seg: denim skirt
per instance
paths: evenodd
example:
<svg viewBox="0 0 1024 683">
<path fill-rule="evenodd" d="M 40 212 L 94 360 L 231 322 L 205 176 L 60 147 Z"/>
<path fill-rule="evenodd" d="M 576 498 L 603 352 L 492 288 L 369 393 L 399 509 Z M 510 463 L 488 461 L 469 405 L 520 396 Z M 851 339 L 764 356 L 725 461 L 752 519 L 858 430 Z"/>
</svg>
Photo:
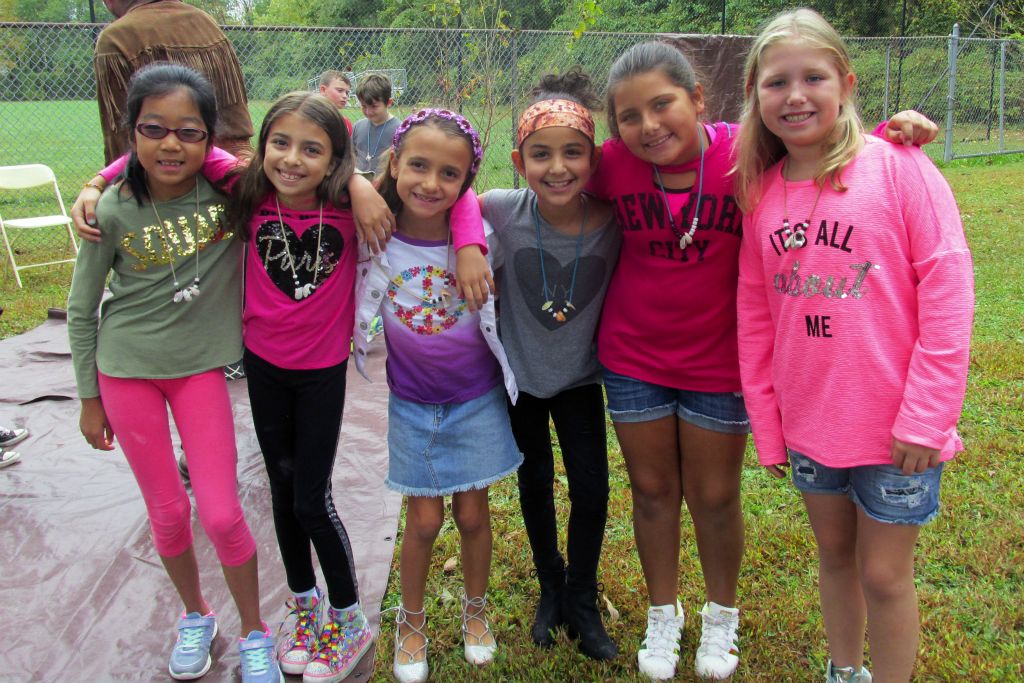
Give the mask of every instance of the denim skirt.
<svg viewBox="0 0 1024 683">
<path fill-rule="evenodd" d="M 389 449 L 389 468 L 386 484 L 390 489 L 408 496 L 437 497 L 486 487 L 516 471 L 523 459 L 512 434 L 506 403 L 504 387 L 500 385 L 481 396 L 462 403 L 428 404 L 405 400 L 392 393 L 389 399 L 388 445 Z"/>
</svg>

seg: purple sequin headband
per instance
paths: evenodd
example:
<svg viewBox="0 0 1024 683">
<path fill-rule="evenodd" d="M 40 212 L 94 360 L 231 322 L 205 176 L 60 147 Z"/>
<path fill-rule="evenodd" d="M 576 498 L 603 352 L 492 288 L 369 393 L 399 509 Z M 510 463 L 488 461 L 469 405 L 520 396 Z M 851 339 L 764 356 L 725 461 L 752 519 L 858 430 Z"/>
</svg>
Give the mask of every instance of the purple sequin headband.
<svg viewBox="0 0 1024 683">
<path fill-rule="evenodd" d="M 479 136 L 467 119 L 456 113 L 441 108 L 425 108 L 417 111 L 407 117 L 396 130 L 393 139 L 393 147 L 397 150 L 404 135 L 414 126 L 422 123 L 430 117 L 434 117 L 454 122 L 467 136 L 471 142 L 473 158 L 470 169 L 470 173 L 475 175 L 479 168 L 482 161 L 483 152 Z"/>
</svg>

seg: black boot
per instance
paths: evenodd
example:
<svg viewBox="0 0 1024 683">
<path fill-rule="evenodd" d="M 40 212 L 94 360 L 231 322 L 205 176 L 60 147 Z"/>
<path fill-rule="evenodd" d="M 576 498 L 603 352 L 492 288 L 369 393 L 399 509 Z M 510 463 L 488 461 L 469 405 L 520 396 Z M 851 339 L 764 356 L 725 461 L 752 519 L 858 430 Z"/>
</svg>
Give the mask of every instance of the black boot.
<svg viewBox="0 0 1024 683">
<path fill-rule="evenodd" d="M 603 625 L 598 605 L 598 593 L 597 586 L 592 584 L 584 587 L 576 587 L 571 585 L 566 588 L 563 612 L 570 636 L 579 639 L 579 649 L 587 657 L 597 660 L 610 660 L 617 656 L 618 652 L 617 646 L 607 633 Z"/>
<path fill-rule="evenodd" d="M 564 623 L 562 604 L 564 599 L 566 574 L 564 568 L 557 570 L 540 570 L 536 572 L 540 586 L 540 597 L 531 633 L 533 641 L 536 645 L 546 648 L 551 647 L 554 643 L 553 632 Z"/>
</svg>

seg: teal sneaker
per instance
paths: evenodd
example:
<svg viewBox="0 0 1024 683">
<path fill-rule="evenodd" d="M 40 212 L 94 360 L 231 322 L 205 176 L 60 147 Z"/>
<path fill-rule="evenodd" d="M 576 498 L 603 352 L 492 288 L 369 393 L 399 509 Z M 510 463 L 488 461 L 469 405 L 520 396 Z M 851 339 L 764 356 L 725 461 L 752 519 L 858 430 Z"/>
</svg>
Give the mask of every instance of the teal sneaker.
<svg viewBox="0 0 1024 683">
<path fill-rule="evenodd" d="M 284 676 L 278 665 L 274 640 L 268 632 L 254 630 L 244 639 L 239 639 L 239 650 L 242 678 L 243 683 L 284 683 Z"/>
<path fill-rule="evenodd" d="M 212 658 L 210 652 L 213 638 L 217 635 L 218 628 L 215 616 L 212 612 L 205 617 L 196 612 L 192 612 L 180 617 L 177 627 L 178 634 L 176 642 L 171 654 L 168 670 L 171 677 L 177 680 L 193 680 L 201 677 L 208 672 L 212 664 Z"/>
</svg>

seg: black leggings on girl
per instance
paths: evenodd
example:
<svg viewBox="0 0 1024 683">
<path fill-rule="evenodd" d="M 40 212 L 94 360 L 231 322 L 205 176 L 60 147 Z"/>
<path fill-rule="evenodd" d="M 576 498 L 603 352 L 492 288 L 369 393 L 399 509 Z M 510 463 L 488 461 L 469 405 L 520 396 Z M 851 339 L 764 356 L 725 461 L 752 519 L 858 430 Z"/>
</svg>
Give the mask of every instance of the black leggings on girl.
<svg viewBox="0 0 1024 683">
<path fill-rule="evenodd" d="M 327 369 L 291 370 L 277 367 L 246 349 L 243 359 L 256 434 L 264 457 L 270 483 L 275 528 L 290 590 L 297 593 L 312 589 L 316 582 L 310 548 L 311 541 L 316 551 L 326 582 L 331 606 L 344 609 L 358 600 L 357 583 L 349 537 L 336 512 L 332 497 L 331 478 L 337 447 L 345 397 L 347 361 Z"/>
<path fill-rule="evenodd" d="M 538 572 L 558 572 L 564 564 L 558 549 L 558 536 L 553 495 L 554 465 L 549 426 L 549 416 L 554 423 L 567 476 L 571 508 L 568 524 L 567 557 L 567 582 L 570 587 L 592 587 L 595 581 L 607 514 L 609 489 L 606 432 L 601 384 L 590 384 L 562 392 L 550 398 L 544 399 L 521 392 L 516 405 L 510 407 L 512 430 L 525 460 L 517 473 L 522 513 Z"/>
</svg>

